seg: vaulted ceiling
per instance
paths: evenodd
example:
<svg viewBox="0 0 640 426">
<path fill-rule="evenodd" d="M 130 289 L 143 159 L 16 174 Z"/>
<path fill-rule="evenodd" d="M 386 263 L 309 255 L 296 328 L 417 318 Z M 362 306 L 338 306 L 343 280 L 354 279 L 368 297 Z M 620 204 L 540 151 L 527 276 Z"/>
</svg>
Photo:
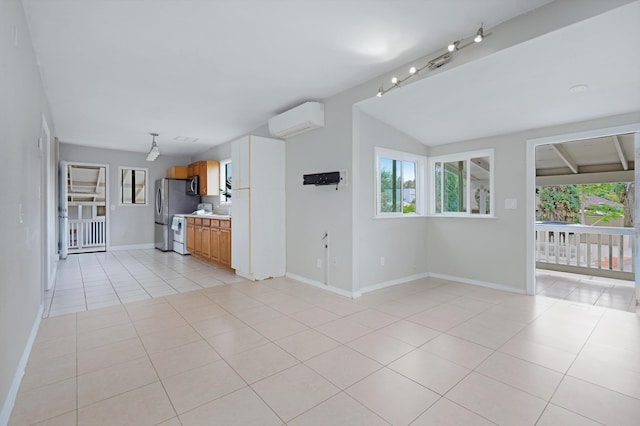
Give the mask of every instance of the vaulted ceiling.
<svg viewBox="0 0 640 426">
<path fill-rule="evenodd" d="M 430 146 L 480 138 L 626 113 L 640 111 L 640 2 L 636 1 L 487 56 L 390 92 L 379 98 L 373 98 L 359 103 L 364 111 Z"/>
<path fill-rule="evenodd" d="M 550 2 L 546 0 L 401 0 L 269 0 L 146 0 L 126 1 L 104 0 L 23 0 L 31 35 L 58 137 L 64 142 L 145 152 L 152 142 L 148 132 L 157 132 L 160 151 L 166 154 L 195 154 L 251 131 L 278 113 L 307 100 L 321 100 L 389 71 L 474 32 L 482 23 L 489 28 Z"/>
<path fill-rule="evenodd" d="M 304 101 L 323 99 L 396 68 L 474 32 L 482 22 L 487 29 L 551 2 L 547 0 L 406 0 L 400 1 L 378 0 L 215 0 L 148 0 L 126 1 L 100 0 L 23 0 L 31 33 L 58 137 L 63 142 L 144 152 L 149 150 L 152 132 L 161 133 L 157 140 L 163 154 L 196 154 L 255 129 L 271 117 Z M 640 110 L 640 1 L 633 2 L 390 92 L 381 99 L 374 97 L 360 104 L 364 111 L 430 146 Z"/>
</svg>

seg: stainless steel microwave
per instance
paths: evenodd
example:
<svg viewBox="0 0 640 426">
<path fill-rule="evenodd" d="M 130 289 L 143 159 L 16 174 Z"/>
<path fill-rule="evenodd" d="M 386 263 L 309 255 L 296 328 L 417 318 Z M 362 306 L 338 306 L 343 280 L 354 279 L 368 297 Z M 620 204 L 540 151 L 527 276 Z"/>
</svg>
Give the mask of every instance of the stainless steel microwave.
<svg viewBox="0 0 640 426">
<path fill-rule="evenodd" d="M 194 196 L 199 195 L 199 178 L 198 176 L 194 176 L 190 178 L 188 178 L 187 183 L 186 190 L 188 195 L 192 195 Z"/>
</svg>

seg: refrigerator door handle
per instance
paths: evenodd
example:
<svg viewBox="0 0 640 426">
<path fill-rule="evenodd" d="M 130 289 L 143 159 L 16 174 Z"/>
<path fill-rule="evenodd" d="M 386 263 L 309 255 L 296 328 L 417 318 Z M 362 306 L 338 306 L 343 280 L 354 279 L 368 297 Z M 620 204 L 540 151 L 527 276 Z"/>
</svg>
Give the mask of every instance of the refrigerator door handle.
<svg viewBox="0 0 640 426">
<path fill-rule="evenodd" d="M 162 213 L 162 187 L 158 187 L 156 195 L 156 211 L 158 215 L 161 215 Z"/>
</svg>

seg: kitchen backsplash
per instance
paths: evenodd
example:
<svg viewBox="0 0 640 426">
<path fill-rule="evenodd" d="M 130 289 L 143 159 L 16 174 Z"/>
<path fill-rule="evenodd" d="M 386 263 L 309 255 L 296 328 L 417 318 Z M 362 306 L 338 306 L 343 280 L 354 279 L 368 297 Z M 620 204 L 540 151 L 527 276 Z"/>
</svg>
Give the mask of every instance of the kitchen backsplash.
<svg viewBox="0 0 640 426">
<path fill-rule="evenodd" d="M 231 210 L 231 202 L 221 202 L 220 197 L 218 196 L 201 196 L 201 202 L 212 203 L 213 207 L 213 212 L 217 214 L 230 214 Z"/>
</svg>

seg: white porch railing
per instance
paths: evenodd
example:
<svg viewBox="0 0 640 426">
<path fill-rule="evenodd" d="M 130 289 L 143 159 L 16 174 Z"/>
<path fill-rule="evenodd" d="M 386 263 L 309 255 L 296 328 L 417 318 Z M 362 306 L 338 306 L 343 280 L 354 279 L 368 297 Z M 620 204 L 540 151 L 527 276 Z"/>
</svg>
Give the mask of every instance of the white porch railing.
<svg viewBox="0 0 640 426">
<path fill-rule="evenodd" d="M 70 252 L 94 251 L 105 247 L 105 217 L 99 217 L 94 219 L 69 219 L 68 223 L 69 231 L 68 248 Z"/>
<path fill-rule="evenodd" d="M 635 228 L 586 226 L 577 224 L 552 224 L 538 223 L 535 228 L 536 240 L 536 257 L 537 267 L 625 279 L 634 280 L 634 252 Z"/>
</svg>

